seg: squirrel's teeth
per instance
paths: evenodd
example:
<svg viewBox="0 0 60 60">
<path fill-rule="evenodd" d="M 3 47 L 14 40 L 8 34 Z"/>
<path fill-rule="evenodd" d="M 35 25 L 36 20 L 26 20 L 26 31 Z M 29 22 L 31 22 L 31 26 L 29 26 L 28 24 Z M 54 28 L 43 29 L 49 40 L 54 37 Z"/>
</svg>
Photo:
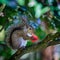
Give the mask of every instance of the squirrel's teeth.
<svg viewBox="0 0 60 60">
<path fill-rule="evenodd" d="M 32 37 L 32 34 L 28 33 L 27 34 L 28 37 Z"/>
</svg>

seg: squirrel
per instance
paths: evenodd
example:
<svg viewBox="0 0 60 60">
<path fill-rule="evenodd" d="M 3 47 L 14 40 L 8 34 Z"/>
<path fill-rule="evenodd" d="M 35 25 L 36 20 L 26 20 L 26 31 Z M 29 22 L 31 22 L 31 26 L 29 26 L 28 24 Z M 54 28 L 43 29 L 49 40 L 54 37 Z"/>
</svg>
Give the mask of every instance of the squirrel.
<svg viewBox="0 0 60 60">
<path fill-rule="evenodd" d="M 33 40 L 36 40 L 34 41 L 38 40 L 38 37 L 34 34 L 34 30 L 31 26 L 27 25 L 26 26 L 26 22 L 25 24 L 23 23 L 21 24 L 15 24 L 17 25 L 13 24 L 7 28 L 6 33 L 6 39 L 5 39 L 8 46 L 9 46 L 14 49 L 18 49 L 22 47 L 25 47 L 27 43 L 28 40 L 32 40 L 31 41 L 34 42 Z"/>
</svg>

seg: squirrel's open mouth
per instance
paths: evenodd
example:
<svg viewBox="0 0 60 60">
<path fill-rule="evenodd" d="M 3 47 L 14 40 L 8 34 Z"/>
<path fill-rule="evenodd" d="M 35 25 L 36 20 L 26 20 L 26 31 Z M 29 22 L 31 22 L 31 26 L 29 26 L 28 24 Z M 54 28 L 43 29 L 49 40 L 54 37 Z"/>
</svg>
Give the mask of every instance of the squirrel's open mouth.
<svg viewBox="0 0 60 60">
<path fill-rule="evenodd" d="M 28 32 L 27 36 L 30 37 L 30 38 L 32 42 L 36 42 L 38 40 L 38 36 L 34 34 L 29 34 Z"/>
</svg>

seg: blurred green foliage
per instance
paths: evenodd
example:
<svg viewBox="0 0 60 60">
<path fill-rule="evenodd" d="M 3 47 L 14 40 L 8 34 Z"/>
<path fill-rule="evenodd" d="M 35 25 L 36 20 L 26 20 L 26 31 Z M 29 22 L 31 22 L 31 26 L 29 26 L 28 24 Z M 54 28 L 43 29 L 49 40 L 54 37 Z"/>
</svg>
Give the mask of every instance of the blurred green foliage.
<svg viewBox="0 0 60 60">
<path fill-rule="evenodd" d="M 58 5 L 58 1 L 57 3 L 56 0 L 50 0 L 52 1 L 48 0 L 44 1 L 46 0 L 41 1 L 43 0 L 16 0 L 17 4 L 18 2 L 19 7 L 24 6 L 26 6 L 27 10 L 31 12 L 33 18 L 31 19 L 34 21 L 38 18 L 42 19 L 41 20 L 41 21 L 45 21 L 45 20 L 49 23 L 49 27 L 50 29 L 52 25 L 54 29 L 55 27 L 59 29 L 57 30 L 60 31 L 60 10 L 57 5 Z M 0 40 L 3 41 L 5 36 L 5 30 L 12 22 L 13 20 L 13 16 L 17 15 L 18 12 L 22 12 L 20 11 L 22 10 L 18 11 L 17 12 L 17 7 L 16 9 L 9 6 L 8 3 L 10 4 L 10 0 L 0 0 L 0 6 L 2 6 L 2 4 L 6 4 L 6 5 L 2 11 L 4 13 L 4 17 L 0 16 L 0 29 L 2 25 L 2 28 L 4 25 L 4 29 L 3 27 L 2 31 L 0 31 Z M 0 55 L 6 56 L 6 57 L 11 55 L 11 50 L 7 47 L 2 46 L 4 47 L 0 47 Z M 42 41 L 45 36 L 46 36 L 46 32 L 44 31 L 39 27 L 39 28 L 35 30 L 36 36 L 37 34 Z M 47 15 L 47 11 L 48 13 L 51 12 L 53 17 L 52 19 L 51 17 L 49 21 L 49 16 Z M 0 8 L 0 12 L 1 14 L 1 10 Z M 14 2 L 16 1 L 14 0 L 13 0 Z M 35 20 L 33 20 L 34 17 Z M 56 6 L 55 4 L 56 2 Z M 59 11 L 59 15 L 58 13 Z M 3 30 L 4 32 L 2 32 Z M 1 44 L 1 43 L 0 42 L 0 44 Z M 9 52 L 10 52 L 10 53 L 9 54 Z"/>
</svg>

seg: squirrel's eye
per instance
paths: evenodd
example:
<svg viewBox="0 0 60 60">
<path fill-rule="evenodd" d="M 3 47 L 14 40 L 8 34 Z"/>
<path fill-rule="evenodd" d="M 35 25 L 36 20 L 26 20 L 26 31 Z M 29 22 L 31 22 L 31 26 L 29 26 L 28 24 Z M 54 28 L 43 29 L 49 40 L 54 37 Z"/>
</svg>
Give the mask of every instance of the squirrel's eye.
<svg viewBox="0 0 60 60">
<path fill-rule="evenodd" d="M 29 29 L 30 30 L 32 30 L 31 26 Z"/>
</svg>

